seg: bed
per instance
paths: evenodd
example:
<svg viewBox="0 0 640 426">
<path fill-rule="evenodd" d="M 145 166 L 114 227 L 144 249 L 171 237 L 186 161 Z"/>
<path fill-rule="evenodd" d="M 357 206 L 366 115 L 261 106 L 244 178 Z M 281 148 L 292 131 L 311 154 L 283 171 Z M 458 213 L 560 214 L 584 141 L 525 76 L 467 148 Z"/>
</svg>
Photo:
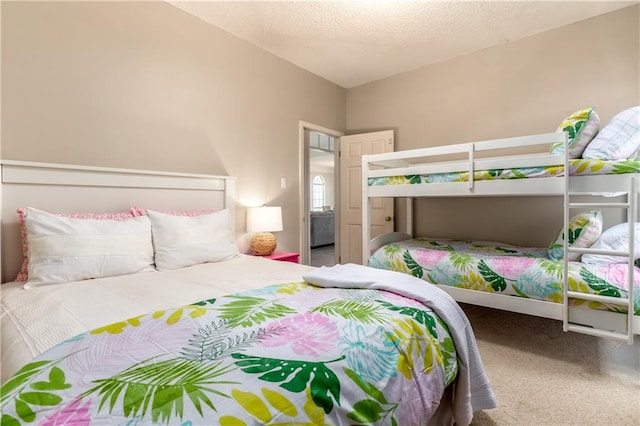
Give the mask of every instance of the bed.
<svg viewBox="0 0 640 426">
<path fill-rule="evenodd" d="M 234 179 L 228 177 L 2 161 L 2 272 L 1 301 L 2 385 L 0 389 L 2 424 L 306 424 L 378 423 L 395 424 L 470 424 L 474 411 L 494 407 L 496 403 L 478 353 L 471 327 L 459 307 L 445 292 L 415 285 L 415 277 L 356 265 L 317 268 L 234 253 Z M 14 282 L 22 268 L 21 230 L 27 228 L 28 281 Z M 97 255 L 82 245 L 87 235 L 106 242 Z M 134 256 L 137 261 L 109 263 L 102 250 L 114 256 Z M 129 244 L 124 252 L 112 247 L 123 240 Z M 86 218 L 68 212 L 91 211 Z M 122 274 L 122 264 L 137 270 Z M 190 240 L 189 250 L 178 243 Z M 217 229 L 210 236 L 203 227 Z M 191 246 L 207 242 L 195 252 Z M 15 209 L 28 206 L 20 216 Z"/>
<path fill-rule="evenodd" d="M 404 272 L 424 279 L 447 291 L 456 301 L 560 320 L 565 331 L 574 331 L 633 344 L 634 335 L 640 334 L 640 271 L 634 266 L 634 251 L 637 215 L 639 160 L 624 158 L 609 160 L 590 158 L 570 158 L 572 150 L 567 131 L 362 156 L 362 263 L 379 268 Z M 570 235 L 559 240 L 560 259 L 550 259 L 547 248 L 527 248 L 511 246 L 502 242 L 468 241 L 413 237 L 413 199 L 424 196 L 436 202 L 438 197 L 537 196 L 563 196 L 563 229 L 558 235 Z M 616 210 L 626 220 L 624 246 L 612 251 L 569 244 L 575 210 L 586 211 Z M 370 220 L 372 199 L 386 197 L 407 199 L 407 228 L 405 232 L 394 232 L 371 239 Z M 615 256 L 623 260 L 612 267 L 594 267 L 570 260 L 584 255 Z M 585 196 L 593 197 L 586 202 L 575 200 Z M 563 150 L 549 150 L 549 146 L 562 146 Z"/>
</svg>

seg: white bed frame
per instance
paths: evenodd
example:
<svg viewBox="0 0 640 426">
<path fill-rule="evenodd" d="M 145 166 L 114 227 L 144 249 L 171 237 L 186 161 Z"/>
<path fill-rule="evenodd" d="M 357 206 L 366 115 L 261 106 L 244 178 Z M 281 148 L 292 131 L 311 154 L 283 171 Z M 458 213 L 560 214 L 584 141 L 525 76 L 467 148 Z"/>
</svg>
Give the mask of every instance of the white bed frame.
<svg viewBox="0 0 640 426">
<path fill-rule="evenodd" d="M 564 278 L 564 300 L 562 304 L 439 285 L 457 301 L 563 321 L 563 331 L 571 331 L 608 338 L 633 344 L 634 334 L 640 334 L 640 316 L 633 315 L 633 272 L 634 222 L 638 220 L 639 174 L 628 174 L 473 181 L 474 170 L 504 169 L 530 167 L 562 166 L 568 171 L 569 159 L 563 154 L 549 154 L 549 144 L 561 142 L 567 147 L 567 135 L 563 132 L 544 134 L 368 155 L 362 156 L 362 231 L 363 263 L 366 264 L 373 251 L 387 243 L 407 239 L 413 236 L 412 198 L 418 197 L 544 196 L 564 196 L 564 227 L 566 235 L 571 209 L 601 208 L 622 210 L 626 214 L 630 237 L 627 251 L 617 252 L 570 248 L 565 240 L 565 252 L 604 254 L 623 256 L 628 259 L 628 297 L 620 299 L 568 291 L 568 262 L 565 255 Z M 380 197 L 407 197 L 407 233 L 396 232 L 371 239 L 370 228 L 371 199 Z M 469 172 L 470 180 L 465 182 L 368 186 L 368 178 L 459 172 Z M 588 309 L 578 309 L 568 305 L 571 298 L 622 305 L 628 309 L 628 314 Z M 573 202 L 572 197 L 581 195 L 599 196 L 598 202 L 584 203 Z M 514 154 L 515 151 L 524 149 L 530 152 L 544 149 L 547 153 L 525 154 Z M 610 201 L 612 193 L 623 197 L 623 202 Z M 454 160 L 442 161 L 443 156 L 454 156 Z"/>
<path fill-rule="evenodd" d="M 235 177 L 98 167 L 3 160 L 0 163 L 1 178 L 0 183 L 0 282 L 13 281 L 19 269 L 22 261 L 21 236 L 16 208 L 32 207 L 51 212 L 109 212 L 126 211 L 134 206 L 160 210 L 229 209 L 235 219 Z"/>
</svg>

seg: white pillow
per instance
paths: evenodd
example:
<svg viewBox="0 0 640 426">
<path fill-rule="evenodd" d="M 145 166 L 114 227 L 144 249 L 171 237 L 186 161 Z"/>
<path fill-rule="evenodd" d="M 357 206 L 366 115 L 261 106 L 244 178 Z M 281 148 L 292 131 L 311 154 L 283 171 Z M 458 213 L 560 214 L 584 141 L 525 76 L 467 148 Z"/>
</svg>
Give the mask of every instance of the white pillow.
<svg viewBox="0 0 640 426">
<path fill-rule="evenodd" d="M 623 159 L 632 158 L 634 153 L 640 146 L 640 106 L 636 106 L 625 110 L 614 116 L 608 124 L 603 127 L 591 142 L 587 146 L 582 156 L 586 159 Z"/>
<path fill-rule="evenodd" d="M 237 256 L 239 252 L 234 241 L 234 233 L 232 227 L 232 220 L 229 210 L 225 209 L 214 213 L 191 217 L 187 216 L 179 216 L 148 210 L 147 214 L 151 222 L 156 268 L 161 271 L 174 269 L 207 262 L 217 262 Z"/>
<path fill-rule="evenodd" d="M 627 251 L 629 242 L 628 223 L 622 223 L 614 226 L 604 231 L 596 241 L 590 248 L 595 249 L 606 250 Z M 582 263 L 600 264 L 623 263 L 627 263 L 627 258 L 618 256 L 591 254 L 583 254 L 582 259 Z M 634 246 L 634 260 L 640 258 L 640 223 L 635 223 L 634 228 L 635 237 Z"/>
<path fill-rule="evenodd" d="M 151 241 L 151 227 L 148 218 L 140 217 L 125 221 L 82 219 L 63 217 L 32 208 L 27 208 L 25 218 L 27 235 L 29 243 L 28 248 L 29 263 L 28 270 L 28 280 L 23 287 L 27 288 L 43 284 L 57 283 L 120 275 L 153 270 L 153 247 Z"/>
</svg>

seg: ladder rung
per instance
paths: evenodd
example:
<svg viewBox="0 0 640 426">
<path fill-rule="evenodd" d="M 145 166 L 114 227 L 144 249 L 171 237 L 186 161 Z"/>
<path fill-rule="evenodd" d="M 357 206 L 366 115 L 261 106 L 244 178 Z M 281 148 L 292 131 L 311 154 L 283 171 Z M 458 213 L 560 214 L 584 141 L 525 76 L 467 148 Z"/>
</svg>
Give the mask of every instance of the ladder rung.
<svg viewBox="0 0 640 426">
<path fill-rule="evenodd" d="M 567 331 L 572 331 L 595 336 L 600 337 L 604 337 L 616 340 L 625 342 L 629 341 L 629 335 L 625 334 L 609 331 L 597 329 L 585 326 L 569 323 L 566 328 Z"/>
<path fill-rule="evenodd" d="M 569 197 L 570 196 L 581 196 L 590 195 L 601 196 L 606 193 L 595 191 L 581 191 L 579 192 L 568 192 Z M 628 191 L 617 191 L 613 192 L 606 192 L 608 198 L 609 197 L 613 197 L 627 195 L 631 192 Z"/>
<path fill-rule="evenodd" d="M 569 298 L 593 301 L 618 305 L 623 306 L 628 306 L 629 302 L 629 298 L 619 298 L 588 293 L 584 293 L 572 291 L 568 291 L 567 294 Z"/>
<path fill-rule="evenodd" d="M 568 247 L 565 240 L 564 250 L 569 253 L 606 255 L 620 257 L 631 273 L 625 280 L 629 286 L 628 292 L 620 291 L 625 297 L 615 297 L 569 290 L 569 263 L 565 257 L 563 269 L 564 298 L 563 309 L 563 325 L 564 331 L 575 332 L 633 344 L 634 336 L 634 293 L 633 282 L 634 276 L 632 263 L 634 250 L 632 243 L 623 246 L 628 250 L 604 250 L 588 248 L 576 248 Z M 564 221 L 563 232 L 567 232 L 568 220 L 571 209 L 590 209 L 594 208 L 615 209 L 627 215 L 628 222 L 632 222 L 631 218 L 637 219 L 638 213 L 638 182 L 636 177 L 629 178 L 626 190 L 606 193 L 594 191 L 577 190 L 571 191 L 570 177 L 565 177 L 564 207 Z M 627 311 L 625 315 L 620 311 L 620 319 L 625 319 L 625 325 L 623 329 L 620 324 L 610 327 L 601 325 L 594 328 L 583 324 L 591 324 L 592 320 L 576 318 L 577 322 L 571 321 L 571 312 L 575 314 L 569 301 L 591 301 L 620 307 Z M 615 199 L 608 198 L 612 203 L 602 198 L 595 199 L 591 202 L 581 202 L 571 197 L 589 195 L 609 197 L 623 197 Z M 631 233 L 636 239 L 638 236 L 634 234 L 632 228 Z M 597 316 L 595 309 L 593 315 Z M 568 167 L 567 161 L 564 167 Z"/>
<path fill-rule="evenodd" d="M 602 202 L 598 203 L 569 203 L 569 208 L 590 208 L 594 207 L 609 208 L 629 208 L 631 204 L 627 203 L 611 203 Z"/>
<path fill-rule="evenodd" d="M 611 255 L 616 256 L 629 257 L 630 253 L 627 251 L 602 250 L 588 248 L 568 247 L 568 252 L 581 253 L 600 254 Z"/>
</svg>

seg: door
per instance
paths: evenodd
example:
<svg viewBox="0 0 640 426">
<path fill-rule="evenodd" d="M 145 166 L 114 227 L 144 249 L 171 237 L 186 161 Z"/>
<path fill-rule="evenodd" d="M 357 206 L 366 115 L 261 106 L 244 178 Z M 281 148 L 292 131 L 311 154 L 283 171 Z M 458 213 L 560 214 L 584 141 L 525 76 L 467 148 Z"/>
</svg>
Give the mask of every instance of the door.
<svg viewBox="0 0 640 426">
<path fill-rule="evenodd" d="M 361 206 L 362 190 L 361 159 L 362 155 L 384 153 L 394 151 L 394 134 L 393 130 L 374 132 L 340 137 L 340 231 L 338 252 L 339 256 L 339 263 L 351 263 L 362 264 L 362 217 Z M 392 198 L 377 198 L 371 200 L 371 213 L 371 238 L 394 231 L 394 206 Z"/>
</svg>

